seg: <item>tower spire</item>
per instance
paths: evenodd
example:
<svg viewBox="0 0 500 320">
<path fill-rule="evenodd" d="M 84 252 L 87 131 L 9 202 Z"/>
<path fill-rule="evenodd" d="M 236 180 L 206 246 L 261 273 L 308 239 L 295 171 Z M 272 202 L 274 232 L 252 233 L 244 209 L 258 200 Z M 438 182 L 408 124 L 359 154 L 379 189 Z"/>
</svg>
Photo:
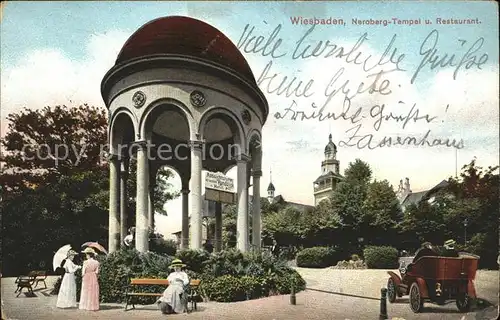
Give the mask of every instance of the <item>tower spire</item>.
<svg viewBox="0 0 500 320">
<path fill-rule="evenodd" d="M 270 181 L 272 184 L 272 168 L 270 168 Z"/>
</svg>

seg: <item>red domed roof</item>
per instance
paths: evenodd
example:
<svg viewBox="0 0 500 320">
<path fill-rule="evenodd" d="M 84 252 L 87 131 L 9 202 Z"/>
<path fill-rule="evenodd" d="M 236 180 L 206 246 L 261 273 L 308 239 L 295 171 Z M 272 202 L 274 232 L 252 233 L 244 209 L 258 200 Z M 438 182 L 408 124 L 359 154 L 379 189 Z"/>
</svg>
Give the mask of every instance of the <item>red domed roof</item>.
<svg viewBox="0 0 500 320">
<path fill-rule="evenodd" d="M 238 73 L 253 84 L 255 84 L 255 79 L 251 70 L 246 60 L 237 48 L 221 31 L 202 21 L 188 17 L 178 16 L 171 16 L 155 19 L 145 24 L 141 27 L 127 40 L 117 58 L 116 65 L 121 64 L 133 59 L 154 55 L 169 54 L 175 54 L 189 56 L 208 60 L 219 64 L 229 68 Z"/>
</svg>

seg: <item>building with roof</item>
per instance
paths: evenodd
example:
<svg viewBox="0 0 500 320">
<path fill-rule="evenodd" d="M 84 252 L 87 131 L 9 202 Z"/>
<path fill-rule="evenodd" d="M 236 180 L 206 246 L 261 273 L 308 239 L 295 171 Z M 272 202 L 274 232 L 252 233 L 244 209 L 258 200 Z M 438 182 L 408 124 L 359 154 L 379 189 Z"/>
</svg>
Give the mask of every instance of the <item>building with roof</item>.
<svg viewBox="0 0 500 320">
<path fill-rule="evenodd" d="M 417 205 L 424 201 L 426 201 L 431 204 L 434 203 L 437 194 L 444 189 L 450 185 L 446 180 L 443 180 L 439 183 L 430 189 L 417 192 L 412 192 L 410 185 L 409 178 L 405 178 L 404 184 L 401 178 L 396 195 L 400 203 L 403 212 L 406 212 L 406 210 L 411 204 Z"/>
<path fill-rule="evenodd" d="M 340 167 L 339 169 L 340 164 L 336 157 L 337 155 L 337 146 L 333 143 L 332 138 L 332 134 L 329 135 L 329 140 L 324 150 L 324 159 L 321 163 L 321 174 L 314 182 L 314 206 L 318 205 L 322 201 L 329 198 L 333 193 L 338 183 L 343 180 L 343 176 L 339 173 Z"/>
</svg>

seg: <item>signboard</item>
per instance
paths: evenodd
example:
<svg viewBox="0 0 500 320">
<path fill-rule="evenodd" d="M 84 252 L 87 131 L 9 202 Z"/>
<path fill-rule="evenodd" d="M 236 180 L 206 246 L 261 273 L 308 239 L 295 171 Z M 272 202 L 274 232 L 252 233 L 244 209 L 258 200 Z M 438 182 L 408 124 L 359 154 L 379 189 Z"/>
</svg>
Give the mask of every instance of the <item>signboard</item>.
<svg viewBox="0 0 500 320">
<path fill-rule="evenodd" d="M 234 183 L 233 179 L 230 178 L 221 173 L 219 173 L 207 172 L 205 180 L 205 188 L 207 189 L 211 189 L 232 193 L 234 192 Z"/>
<path fill-rule="evenodd" d="M 224 203 L 230 204 L 234 204 L 235 202 L 235 194 L 231 192 L 228 192 L 217 190 L 206 188 L 205 191 L 205 199 L 208 200 Z"/>
</svg>

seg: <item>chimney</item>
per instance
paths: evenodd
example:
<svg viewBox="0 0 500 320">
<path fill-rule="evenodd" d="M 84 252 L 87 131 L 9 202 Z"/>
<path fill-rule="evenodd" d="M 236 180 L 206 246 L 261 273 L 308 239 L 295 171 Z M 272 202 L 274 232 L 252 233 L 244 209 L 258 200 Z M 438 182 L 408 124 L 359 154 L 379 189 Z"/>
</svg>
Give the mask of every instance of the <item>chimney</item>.
<svg viewBox="0 0 500 320">
<path fill-rule="evenodd" d="M 404 188 L 406 193 L 408 194 L 412 193 L 411 189 L 410 188 L 410 184 L 409 179 L 407 176 L 405 179 L 405 188 Z"/>
</svg>

